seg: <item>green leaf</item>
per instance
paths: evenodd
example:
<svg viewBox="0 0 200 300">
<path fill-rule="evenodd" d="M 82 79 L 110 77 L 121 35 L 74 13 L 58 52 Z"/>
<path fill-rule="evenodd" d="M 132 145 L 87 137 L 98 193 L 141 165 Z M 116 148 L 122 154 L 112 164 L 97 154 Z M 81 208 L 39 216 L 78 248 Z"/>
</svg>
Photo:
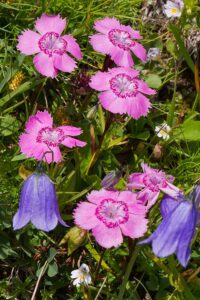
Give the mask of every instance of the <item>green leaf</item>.
<svg viewBox="0 0 200 300">
<path fill-rule="evenodd" d="M 177 139 L 185 140 L 190 141 L 200 141 L 200 121 L 188 120 L 186 120 L 181 127 L 176 130 L 174 130 L 174 133 Z"/>
<path fill-rule="evenodd" d="M 153 274 L 151 274 L 151 276 L 149 280 L 149 281 L 146 282 L 147 286 L 150 291 L 155 291 L 159 289 L 159 281 L 157 277 Z"/>
<path fill-rule="evenodd" d="M 16 132 L 19 128 L 21 124 L 14 116 L 10 115 L 6 115 L 2 117 L 1 116 L 0 123 L 0 134 L 4 136 L 8 136 L 11 135 Z"/>
<path fill-rule="evenodd" d="M 55 277 L 53 276 L 57 275 L 58 271 L 58 267 L 55 261 L 51 263 L 50 263 L 48 267 L 47 274 L 49 277 Z"/>
<path fill-rule="evenodd" d="M 60 197 L 59 197 L 60 201 L 59 199 L 59 204 L 61 208 L 65 206 L 68 203 L 74 202 L 80 198 L 81 198 L 85 195 L 97 185 L 99 186 L 99 182 L 100 180 L 97 175 L 96 178 L 97 176 L 97 180 L 96 180 L 88 187 L 79 192 L 75 193 L 75 195 L 70 198 L 66 200 L 62 197 L 60 196 L 61 195 L 63 194 L 64 196 L 65 193 L 61 191 L 57 193 L 59 194 Z"/>
<path fill-rule="evenodd" d="M 169 28 L 172 32 L 174 36 L 179 47 L 179 55 L 184 57 L 184 58 L 188 65 L 190 69 L 194 72 L 194 65 L 193 61 L 190 56 L 187 49 L 184 44 L 184 42 L 181 37 L 182 35 L 182 33 L 180 29 L 174 25 L 172 24 L 170 24 Z"/>
<path fill-rule="evenodd" d="M 4 233 L 6 232 L 2 232 L 2 234 L 0 236 L 0 259 L 2 260 L 6 259 L 9 256 L 18 256 L 18 255 L 14 250 L 13 251 L 11 246 L 9 240 L 6 234 Z"/>
<path fill-rule="evenodd" d="M 101 105 L 99 105 L 98 108 L 99 125 L 101 133 L 102 134 L 104 133 L 105 129 L 105 122 L 106 124 L 104 113 Z"/>
<path fill-rule="evenodd" d="M 1 245 L 0 254 L 0 259 L 3 260 L 7 258 L 9 256 L 17 256 L 17 253 L 10 248 L 12 247 L 5 245 Z"/>
<path fill-rule="evenodd" d="M 145 80 L 145 81 L 148 85 L 149 87 L 153 88 L 158 89 L 160 88 L 162 84 L 162 80 L 161 79 L 158 75 L 154 74 L 150 74 Z"/>
<path fill-rule="evenodd" d="M 27 159 L 27 157 L 23 154 L 18 154 L 20 155 L 16 155 L 10 160 L 13 161 L 19 161 Z"/>
<path fill-rule="evenodd" d="M 11 92 L 2 98 L 0 100 L 0 107 L 4 106 L 7 103 L 15 96 L 24 92 L 28 90 L 33 86 L 33 82 L 29 81 L 26 82 L 21 85 L 15 90 Z"/>
<path fill-rule="evenodd" d="M 101 150 L 106 150 L 115 146 L 123 144 L 128 142 L 127 139 L 128 137 L 129 136 L 124 134 L 124 130 L 123 125 L 119 123 L 113 122 L 110 127 L 108 131 L 106 133 L 104 137 L 103 144 L 102 142 Z"/>
<path fill-rule="evenodd" d="M 49 255 L 47 260 L 50 264 L 52 262 L 57 253 L 56 249 L 51 247 L 49 250 Z"/>
<path fill-rule="evenodd" d="M 130 134 L 129 137 L 135 139 L 144 140 L 142 141 L 147 141 L 148 140 L 150 136 L 150 132 L 148 131 L 144 131 L 144 132 L 137 134 Z"/>
<path fill-rule="evenodd" d="M 174 42 L 171 40 L 167 40 L 166 44 L 166 48 L 169 53 L 174 57 L 177 58 L 177 49 Z"/>
<path fill-rule="evenodd" d="M 38 80 L 37 83 L 35 80 L 31 81 L 28 81 L 22 84 L 15 90 L 7 94 L 7 95 L 0 99 L 0 107 L 4 106 L 6 104 L 14 97 L 27 91 L 28 90 L 32 89 L 34 87 L 40 83 L 44 81 L 43 78 L 42 80 Z"/>
</svg>

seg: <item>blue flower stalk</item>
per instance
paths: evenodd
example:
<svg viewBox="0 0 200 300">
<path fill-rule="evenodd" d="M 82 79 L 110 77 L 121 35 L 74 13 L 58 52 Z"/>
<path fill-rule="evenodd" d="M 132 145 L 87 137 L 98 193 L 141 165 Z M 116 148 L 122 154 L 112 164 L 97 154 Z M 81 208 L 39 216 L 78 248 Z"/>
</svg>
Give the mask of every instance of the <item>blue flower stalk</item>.
<svg viewBox="0 0 200 300">
<path fill-rule="evenodd" d="M 182 195 L 180 195 L 179 199 L 175 199 L 171 197 L 167 196 L 162 200 L 161 205 L 161 212 L 163 219 L 161 223 L 153 233 L 151 236 L 139 243 L 139 244 L 152 243 L 152 249 L 155 255 L 162 258 L 170 255 L 174 253 L 176 254 L 179 261 L 182 266 L 186 267 L 189 261 L 191 252 L 190 245 L 195 233 L 195 227 L 198 226 L 199 220 L 199 214 L 196 200 L 197 196 L 193 197 L 193 201 L 191 201 Z"/>
<path fill-rule="evenodd" d="M 67 226 L 60 216 L 58 204 L 56 195 L 55 186 L 51 180 L 46 174 L 41 171 L 40 167 L 35 172 L 26 179 L 24 183 L 22 188 L 20 197 L 19 208 L 13 219 L 13 226 L 14 230 L 20 229 L 26 225 L 30 222 L 37 228 L 44 231 L 49 231 L 53 230 L 56 226 L 59 221 L 63 226 Z"/>
</svg>

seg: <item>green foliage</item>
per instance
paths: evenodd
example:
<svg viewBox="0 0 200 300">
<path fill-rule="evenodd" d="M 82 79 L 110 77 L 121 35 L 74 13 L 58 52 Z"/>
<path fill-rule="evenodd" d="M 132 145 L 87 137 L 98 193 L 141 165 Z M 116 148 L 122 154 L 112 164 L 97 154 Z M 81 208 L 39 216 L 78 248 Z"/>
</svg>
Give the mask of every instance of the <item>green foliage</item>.
<svg viewBox="0 0 200 300">
<path fill-rule="evenodd" d="M 4 136 L 8 136 L 13 134 L 17 132 L 16 131 L 20 130 L 19 129 L 21 124 L 14 116 L 10 115 L 4 115 L 0 120 L 0 134 Z"/>
<path fill-rule="evenodd" d="M 180 57 L 183 56 L 188 65 L 190 69 L 194 72 L 194 64 L 191 57 L 188 52 L 184 44 L 184 42 L 182 38 L 181 39 L 182 34 L 180 29 L 179 31 L 179 28 L 172 24 L 170 24 L 170 29 L 174 35 L 177 43 L 179 47 L 179 53 Z"/>
<path fill-rule="evenodd" d="M 183 140 L 194 141 L 200 141 L 200 121 L 188 120 L 186 120 L 182 125 L 180 129 L 180 133 L 177 137 Z"/>
<path fill-rule="evenodd" d="M 159 76 L 156 74 L 149 74 L 145 81 L 146 81 L 146 82 L 151 88 L 158 89 L 160 88 L 162 84 L 162 80 L 161 80 L 160 76 Z"/>
</svg>

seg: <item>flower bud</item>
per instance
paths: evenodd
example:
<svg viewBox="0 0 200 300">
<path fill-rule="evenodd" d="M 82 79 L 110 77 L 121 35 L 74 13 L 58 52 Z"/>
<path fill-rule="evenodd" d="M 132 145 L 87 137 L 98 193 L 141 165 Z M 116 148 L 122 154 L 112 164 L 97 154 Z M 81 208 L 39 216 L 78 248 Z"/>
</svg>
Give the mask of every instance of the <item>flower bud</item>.
<svg viewBox="0 0 200 300">
<path fill-rule="evenodd" d="M 112 188 L 113 186 L 119 182 L 121 175 L 121 171 L 117 170 L 115 171 L 113 171 L 109 173 L 105 176 L 101 182 L 101 186 L 106 189 Z"/>
</svg>

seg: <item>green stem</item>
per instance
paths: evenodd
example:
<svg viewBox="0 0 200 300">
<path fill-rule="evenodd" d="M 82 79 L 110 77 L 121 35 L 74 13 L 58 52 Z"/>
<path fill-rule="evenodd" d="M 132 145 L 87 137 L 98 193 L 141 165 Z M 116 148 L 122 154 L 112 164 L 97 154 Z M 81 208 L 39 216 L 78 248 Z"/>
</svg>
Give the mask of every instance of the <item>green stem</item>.
<svg viewBox="0 0 200 300">
<path fill-rule="evenodd" d="M 29 111 L 27 102 L 25 94 L 24 96 L 25 110 L 26 114 L 26 118 L 28 121 L 29 115 Z"/>
<path fill-rule="evenodd" d="M 17 107 L 19 106 L 25 102 L 25 99 L 23 100 L 8 108 L 4 110 L 3 109 L 3 113 L 7 113 L 13 110 Z"/>
<path fill-rule="evenodd" d="M 96 280 L 97 282 L 99 272 L 103 258 L 103 257 L 105 253 L 105 248 L 102 252 L 97 266 L 95 274 L 94 284 L 95 286 Z"/>
<path fill-rule="evenodd" d="M 173 126 L 174 117 L 175 109 L 175 103 L 176 95 L 177 79 L 178 71 L 176 70 L 175 74 L 175 78 L 174 87 L 172 100 L 170 108 L 169 113 L 167 120 L 167 124 L 171 127 Z"/>
<path fill-rule="evenodd" d="M 107 276 L 106 276 L 97 294 L 94 300 L 97 300 L 99 297 L 103 288 L 105 285 L 107 278 Z"/>
<path fill-rule="evenodd" d="M 192 112 L 194 112 L 197 108 L 198 105 L 200 101 L 200 90 L 199 90 L 196 95 L 192 108 Z"/>
<path fill-rule="evenodd" d="M 86 109 L 90 101 L 93 94 L 92 92 L 90 93 L 88 93 L 85 98 L 83 102 L 81 109 L 80 107 L 79 115 L 81 115 Z"/>
<path fill-rule="evenodd" d="M 80 287 L 82 288 L 83 296 L 84 296 L 84 300 L 90 300 L 87 290 L 85 286 Z"/>
<path fill-rule="evenodd" d="M 35 300 L 36 298 L 36 294 L 39 287 L 39 285 L 43 275 L 44 275 L 47 269 L 49 262 L 48 264 L 48 260 L 47 259 L 41 269 L 40 273 L 38 277 L 38 279 L 35 286 L 31 299 L 31 300 Z"/>
<path fill-rule="evenodd" d="M 132 251 L 132 254 L 129 262 L 127 266 L 126 271 L 124 277 L 124 278 L 120 287 L 119 293 L 117 299 L 117 300 L 121 300 L 125 299 L 123 297 L 125 292 L 126 286 L 127 283 L 132 270 L 134 264 L 138 253 L 139 249 L 136 245 Z"/>
</svg>

